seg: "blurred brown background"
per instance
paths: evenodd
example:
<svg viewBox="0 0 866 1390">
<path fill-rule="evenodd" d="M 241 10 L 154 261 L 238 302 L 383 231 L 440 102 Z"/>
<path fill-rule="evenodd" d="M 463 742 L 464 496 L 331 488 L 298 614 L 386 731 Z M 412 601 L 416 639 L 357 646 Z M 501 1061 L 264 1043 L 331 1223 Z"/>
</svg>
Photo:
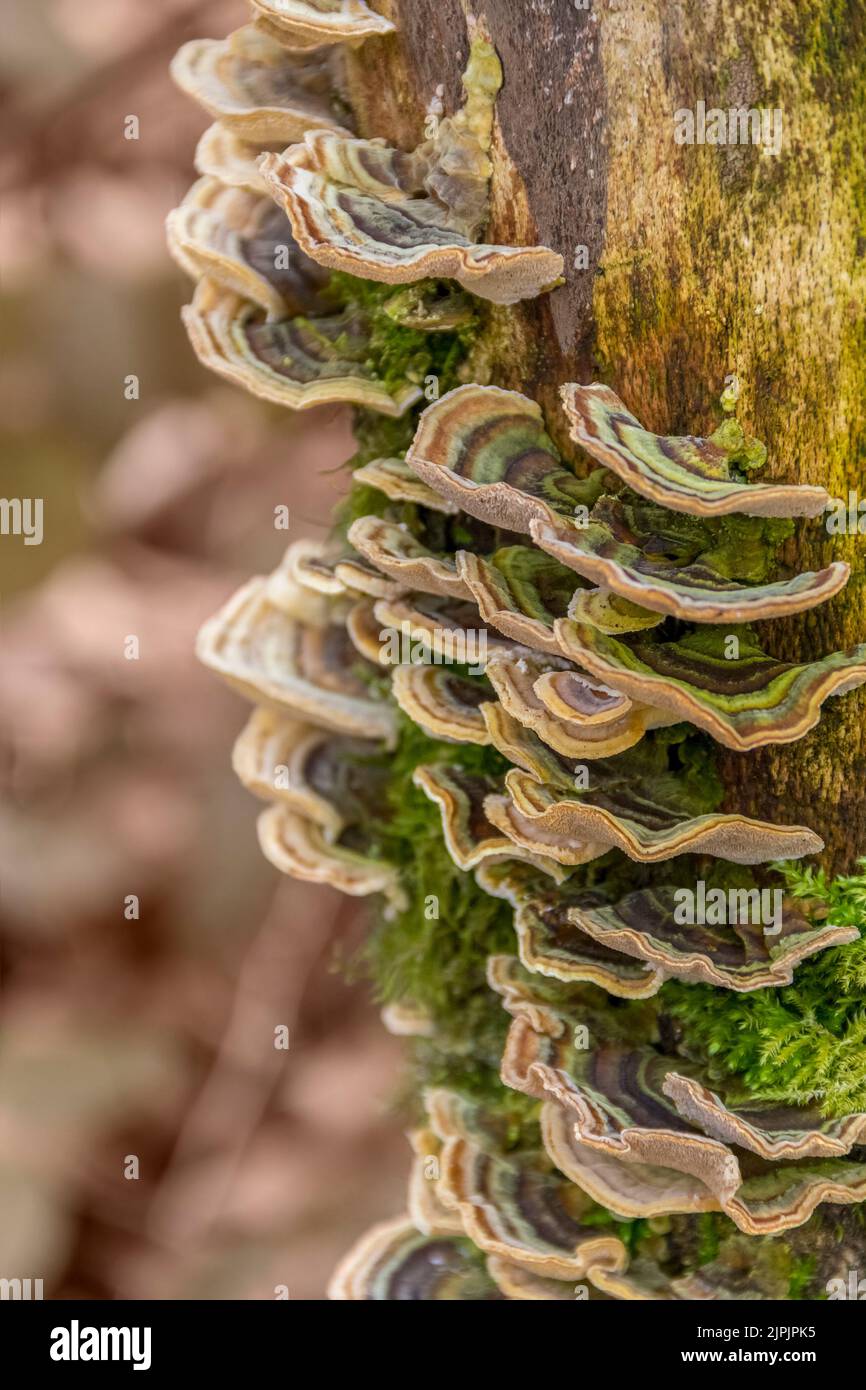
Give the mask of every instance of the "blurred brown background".
<svg viewBox="0 0 866 1390">
<path fill-rule="evenodd" d="M 247 19 L 241 0 L 4 0 L 2 78 L 2 408 L 3 496 L 44 498 L 44 542 L 0 536 L 3 603 L 3 809 L 0 815 L 0 1278 L 43 1278 L 46 1298 L 271 1298 L 281 1284 L 293 1299 L 321 1298 L 336 1258 L 366 1225 L 398 1208 L 407 1155 L 392 1104 L 400 1061 L 362 987 L 348 986 L 333 964 L 353 954 L 364 926 L 356 908 L 336 895 L 280 879 L 257 852 L 254 802 L 234 782 L 228 755 L 247 708 L 196 665 L 191 651 L 197 627 L 246 576 L 275 564 L 288 538 L 273 528 L 273 508 L 288 503 L 292 537 L 320 533 L 345 480 L 337 468 L 351 450 L 348 418 L 334 411 L 290 415 L 246 398 L 198 368 L 178 318 L 190 288 L 163 249 L 163 218 L 193 180 L 192 150 L 208 119 L 171 87 L 166 71 L 174 49 L 189 37 L 222 35 Z M 278 1024 L 291 1028 L 288 1053 L 272 1046 Z M 127 920 L 123 902 L 132 893 L 140 899 L 139 920 Z M 139 118 L 140 140 L 123 139 L 127 115 Z M 139 377 L 139 400 L 125 399 L 124 378 Z M 139 639 L 140 659 L 125 659 L 124 640 Z"/>
</svg>

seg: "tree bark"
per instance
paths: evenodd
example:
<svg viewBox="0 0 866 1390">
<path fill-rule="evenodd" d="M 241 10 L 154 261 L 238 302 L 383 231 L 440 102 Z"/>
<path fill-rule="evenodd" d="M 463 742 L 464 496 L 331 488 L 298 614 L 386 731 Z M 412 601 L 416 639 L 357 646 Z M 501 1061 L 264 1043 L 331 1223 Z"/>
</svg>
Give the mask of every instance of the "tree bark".
<svg viewBox="0 0 866 1390">
<path fill-rule="evenodd" d="M 379 0 L 376 8 L 397 20 L 398 35 L 365 43 L 349 59 L 349 87 L 363 135 L 381 135 L 408 149 L 421 138 L 425 110 L 441 84 L 446 109 L 455 109 L 468 50 L 467 14 L 484 27 L 502 59 L 505 79 L 498 103 L 489 241 L 548 244 L 564 255 L 566 283 L 551 294 L 507 310 L 493 310 L 475 356 L 477 378 L 522 390 L 542 402 L 555 440 L 571 454 L 556 390 L 562 381 L 605 380 L 646 425 L 663 433 L 708 433 L 718 422 L 717 401 L 729 372 L 743 384 L 737 418 L 769 447 L 767 477 L 824 484 L 833 496 L 866 495 L 866 154 L 866 7 L 861 0 L 782 0 L 770 7 L 755 0 L 590 0 L 586 10 L 569 0 L 422 0 Z M 813 827 L 827 842 L 825 866 L 839 873 L 866 851 L 866 697 L 862 690 L 826 704 L 821 726 L 798 743 L 741 755 L 719 750 L 729 809 Z M 830 537 L 820 519 L 799 523 L 781 558 L 801 570 L 845 558 L 853 569 L 848 587 L 830 603 L 797 618 L 759 625 L 765 647 L 785 659 L 806 659 L 865 639 L 866 535 Z M 780 108 L 783 134 L 778 156 L 751 145 L 677 145 L 673 113 L 701 101 L 710 107 Z"/>
</svg>

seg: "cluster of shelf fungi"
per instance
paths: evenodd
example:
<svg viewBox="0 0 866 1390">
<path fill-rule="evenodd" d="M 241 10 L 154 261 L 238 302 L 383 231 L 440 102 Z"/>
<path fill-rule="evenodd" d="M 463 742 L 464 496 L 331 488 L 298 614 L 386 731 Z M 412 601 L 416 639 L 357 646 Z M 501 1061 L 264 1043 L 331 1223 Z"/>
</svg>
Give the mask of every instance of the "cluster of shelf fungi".
<svg viewBox="0 0 866 1390">
<path fill-rule="evenodd" d="M 280 871 L 359 895 L 382 895 L 389 915 L 407 910 L 399 865 L 386 863 L 366 838 L 404 715 L 440 744 L 491 746 L 508 770 L 491 776 L 445 760 L 415 768 L 414 781 L 438 808 L 448 854 L 483 890 L 513 906 L 515 954 L 490 957 L 487 980 L 511 1018 L 501 1069 L 502 1084 L 538 1102 L 537 1144 L 515 1146 L 502 1112 L 460 1092 L 435 1087 L 424 1096 L 426 1123 L 415 1131 L 407 1214 L 366 1234 L 335 1272 L 330 1294 L 338 1299 L 573 1299 L 579 1283 L 591 1298 L 731 1298 L 725 1270 L 713 1264 L 674 1277 L 646 1255 L 634 1258 L 599 1208 L 620 1218 L 723 1212 L 745 1236 L 773 1235 L 801 1225 L 821 1203 L 854 1204 L 866 1198 L 866 1114 L 824 1119 L 817 1109 L 726 1096 L 693 1059 L 661 1049 L 649 1013 L 644 1029 L 599 1000 L 648 1000 L 670 979 L 744 992 L 788 984 L 805 957 L 857 938 L 856 928 L 812 922 L 788 900 L 773 934 L 756 919 L 683 926 L 674 908 L 677 889 L 695 881 L 693 855 L 749 867 L 820 852 L 818 830 L 711 810 L 669 767 L 669 748 L 683 722 L 738 752 L 799 739 L 819 721 L 822 703 L 866 681 L 866 646 L 793 666 L 762 651 L 749 624 L 811 609 L 847 583 L 846 564 L 772 581 L 755 571 L 754 546 L 726 542 L 725 518 L 753 518 L 752 543 L 765 518 L 817 517 L 828 500 L 823 488 L 751 481 L 761 450 L 730 417 L 710 439 L 660 437 L 644 429 L 607 385 L 563 384 L 560 397 L 576 452 L 561 458 L 537 403 L 516 392 L 468 381 L 425 407 L 406 454 L 368 461 L 353 477 L 381 499 L 335 543 L 294 542 L 275 573 L 250 580 L 200 632 L 199 657 L 256 706 L 233 751 L 239 778 L 268 804 L 257 822 L 263 852 Z M 546 247 L 491 246 L 478 239 L 485 222 L 499 60 L 480 32 L 473 37 L 463 107 L 412 153 L 353 135 L 343 67 L 349 49 L 393 27 L 359 0 L 257 0 L 249 24 L 227 38 L 186 43 L 173 64 L 176 81 L 215 118 L 197 148 L 198 181 L 168 220 L 169 249 L 196 283 L 184 320 L 199 360 L 245 390 L 294 410 L 338 402 L 397 418 L 420 404 L 424 383 L 377 374 L 364 307 L 334 299 L 330 271 L 420 291 L 394 300 L 400 324 L 428 333 L 452 332 L 472 315 L 473 297 L 503 306 L 548 291 L 562 277 L 562 258 Z M 651 882 L 612 900 L 578 871 L 614 850 L 640 865 L 658 865 Z M 392 1030 L 424 1035 L 433 1025 L 411 998 L 384 1011 Z M 382 643 L 384 632 L 409 634 L 413 658 L 396 665 Z M 472 651 L 474 664 L 454 669 L 453 652 Z"/>
</svg>

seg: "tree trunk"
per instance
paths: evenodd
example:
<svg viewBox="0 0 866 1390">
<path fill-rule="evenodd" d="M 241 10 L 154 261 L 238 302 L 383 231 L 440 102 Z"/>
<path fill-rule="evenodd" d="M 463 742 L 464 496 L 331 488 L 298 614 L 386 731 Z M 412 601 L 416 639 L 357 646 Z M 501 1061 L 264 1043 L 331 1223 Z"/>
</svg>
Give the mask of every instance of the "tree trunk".
<svg viewBox="0 0 866 1390">
<path fill-rule="evenodd" d="M 737 414 L 746 429 L 769 445 L 768 477 L 825 485 L 834 497 L 865 492 L 866 376 L 863 309 L 866 287 L 866 181 L 862 135 L 866 90 L 866 11 L 861 0 L 724 4 L 719 0 L 586 0 L 472 0 L 471 14 L 485 27 L 502 60 L 505 81 L 498 102 L 490 241 L 549 244 L 565 257 L 566 284 L 548 296 L 492 313 L 475 361 L 499 384 L 523 390 L 543 403 L 556 442 L 569 449 L 557 393 L 560 382 L 599 379 L 610 384 L 642 423 L 663 433 L 708 433 L 718 422 L 717 402 L 727 373 L 736 373 L 743 387 Z M 842 872 L 866 851 L 866 694 L 861 690 L 826 705 L 821 725 L 798 743 L 742 755 L 719 750 L 729 810 L 811 826 L 827 840 L 826 868 Z M 362 131 L 410 148 L 420 138 L 425 110 L 441 83 L 446 109 L 455 109 L 468 50 L 466 17 L 460 0 L 385 0 L 376 7 L 397 20 L 397 36 L 365 42 L 350 58 L 349 84 Z M 800 523 L 782 558 L 801 570 L 847 559 L 853 572 L 844 593 L 809 614 L 761 625 L 763 644 L 776 656 L 801 660 L 864 640 L 864 537 L 828 535 L 821 519 Z M 781 109 L 781 153 L 750 145 L 677 144 L 674 112 L 704 106 Z"/>
</svg>

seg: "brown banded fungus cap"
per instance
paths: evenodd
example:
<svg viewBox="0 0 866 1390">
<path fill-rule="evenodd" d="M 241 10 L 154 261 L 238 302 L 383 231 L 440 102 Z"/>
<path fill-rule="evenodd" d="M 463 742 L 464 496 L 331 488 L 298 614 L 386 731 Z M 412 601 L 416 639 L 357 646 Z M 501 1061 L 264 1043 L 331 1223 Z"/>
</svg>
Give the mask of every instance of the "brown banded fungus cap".
<svg viewBox="0 0 866 1390">
<path fill-rule="evenodd" d="M 573 383 L 560 388 L 563 404 L 572 428 L 572 437 L 596 460 L 624 480 L 637 493 L 673 510 L 706 517 L 735 513 L 769 517 L 818 516 L 824 509 L 829 498 L 825 488 L 805 485 L 746 484 L 733 474 L 732 463 L 738 454 L 725 444 L 732 422 L 726 422 L 714 438 L 656 436 L 643 428 L 609 387 L 596 383 L 584 387 Z M 739 433 L 736 445 L 743 446 Z"/>
<path fill-rule="evenodd" d="M 531 546 L 513 545 L 496 550 L 489 558 L 467 551 L 457 551 L 456 569 L 470 595 L 475 599 L 483 620 L 513 640 L 533 649 L 555 655 L 568 655 L 559 638 L 559 621 L 567 617 L 593 623 L 605 632 L 630 632 L 656 626 L 662 621 L 659 615 L 598 590 L 576 589 L 573 573 L 551 557 Z"/>
<path fill-rule="evenodd" d="M 708 984 L 740 992 L 791 984 L 795 967 L 804 959 L 819 951 L 856 940 L 856 928 L 824 924 L 813 927 L 791 904 L 784 904 L 778 933 L 766 934 L 759 920 L 760 890 L 732 890 L 754 900 L 746 911 L 752 919 L 736 925 L 682 923 L 678 918 L 678 890 L 670 884 L 628 892 L 617 903 L 578 901 L 557 903 L 552 895 L 536 890 L 549 910 L 561 907 L 562 931 L 558 943 L 561 964 L 559 978 L 567 978 L 572 956 L 580 957 L 586 948 L 579 936 L 587 935 L 606 950 L 621 952 L 652 967 L 661 977 Z M 540 929 L 534 921 L 530 925 L 531 949 L 520 953 L 524 964 L 533 969 L 539 952 Z M 521 926 L 516 915 L 515 922 L 520 938 Z"/>
<path fill-rule="evenodd" d="M 374 616 L 374 601 L 366 597 L 357 600 L 347 612 L 345 626 L 349 638 L 358 653 L 367 662 L 380 668 L 389 666 L 380 638 L 380 630 Z"/>
<path fill-rule="evenodd" d="M 376 568 L 396 581 L 403 590 L 461 599 L 471 598 L 470 591 L 456 569 L 454 560 L 449 554 L 437 555 L 413 535 L 405 524 L 370 515 L 355 519 L 348 531 L 347 540 Z"/>
<path fill-rule="evenodd" d="M 747 1106 L 744 1115 L 736 1104 L 728 1105 L 702 1081 L 698 1065 L 604 1035 L 606 1014 L 592 1013 L 591 1047 L 577 1045 L 569 1015 L 546 1002 L 541 1011 L 531 1003 L 532 984 L 515 987 L 510 981 L 520 967 L 494 957 L 487 976 L 514 1017 L 503 1057 L 502 1077 L 506 1084 L 562 1109 L 568 1117 L 568 1129 L 560 1120 L 554 1128 L 556 1155 L 574 1181 L 615 1213 L 631 1216 L 677 1210 L 680 1201 L 706 1203 L 702 1209 L 723 1211 L 746 1234 L 773 1234 L 802 1224 L 821 1203 L 857 1203 L 866 1191 L 866 1164 L 848 1155 L 863 1133 L 863 1116 L 858 1114 L 827 1122 L 807 1107 Z M 691 1177 L 699 1186 L 691 1189 L 670 1181 L 671 1172 Z M 717 1135 L 723 1130 L 735 1136 L 736 1149 Z M 586 1010 L 580 1009 L 574 1021 L 586 1023 Z"/>
<path fill-rule="evenodd" d="M 491 823 L 485 812 L 486 800 L 496 788 L 495 779 L 485 774 L 471 772 L 459 765 L 421 765 L 414 770 L 412 781 L 440 808 L 445 845 L 457 868 L 468 871 L 487 859 L 506 856 L 523 860 L 556 879 L 564 877 L 561 868 L 549 858 L 517 846 Z"/>
<path fill-rule="evenodd" d="M 249 581 L 200 629 L 196 650 L 200 660 L 253 702 L 332 731 L 392 741 L 395 731 L 394 712 L 386 705 L 369 697 L 368 688 L 356 673 L 360 659 L 341 624 L 307 625 L 290 617 L 267 598 L 267 580 L 260 577 Z"/>
<path fill-rule="evenodd" d="M 206 277 L 199 282 L 191 304 L 181 311 L 192 346 L 203 365 L 254 395 L 297 411 L 323 404 L 351 403 L 390 416 L 398 416 L 421 396 L 420 387 L 408 381 L 397 384 L 393 390 L 375 379 L 368 364 L 367 322 L 362 314 L 350 310 L 311 319 L 300 317 L 263 321 L 257 306 Z"/>
<path fill-rule="evenodd" d="M 322 710 L 324 728 L 301 722 L 271 708 L 257 708 L 236 742 L 232 762 L 241 781 L 255 794 L 272 804 L 257 821 L 262 852 L 280 871 L 313 883 L 327 883 L 352 896 L 384 894 L 387 914 L 405 908 L 406 900 L 397 868 L 370 851 L 369 822 L 382 808 L 382 784 L 388 773 L 384 743 L 379 741 L 335 734 L 333 710 Z"/>
<path fill-rule="evenodd" d="M 282 806 L 274 804 L 259 815 L 257 826 L 260 847 L 266 859 L 282 873 L 307 882 L 329 885 L 350 896 L 383 895 L 387 903 L 386 916 L 405 910 L 407 899 L 400 881 L 399 869 L 360 848 L 329 840 L 321 825 Z"/>
<path fill-rule="evenodd" d="M 251 142 L 280 142 L 284 146 L 301 139 L 307 130 L 327 128 L 348 133 L 333 113 L 331 57 L 329 53 L 296 55 L 254 25 L 246 25 L 223 40 L 195 39 L 182 46 L 173 59 L 170 72 L 177 85 L 237 136 Z"/>
<path fill-rule="evenodd" d="M 272 709 L 260 706 L 252 714 L 235 742 L 232 754 L 233 769 L 243 785 L 262 800 L 284 804 L 313 820 L 334 837 L 338 836 L 346 823 L 340 808 L 329 798 L 321 795 L 307 777 L 306 770 L 310 754 L 317 752 L 323 739 L 332 737 L 321 730 L 298 722 Z"/>
<path fill-rule="evenodd" d="M 335 575 L 335 557 L 330 547 L 321 541 L 304 539 L 292 544 L 287 550 L 278 568 L 269 578 L 268 595 L 273 602 L 278 602 L 275 586 L 278 576 L 287 578 L 297 591 L 298 587 L 306 595 L 315 593 L 323 595 L 322 609 L 326 614 L 340 613 L 340 605 L 329 601 L 345 595 L 345 587 Z"/>
<path fill-rule="evenodd" d="M 821 706 L 828 697 L 843 694 L 866 682 L 866 643 L 810 663 L 794 664 L 775 659 L 763 651 L 749 632 L 736 635 L 740 654 L 733 658 L 728 649 L 729 629 L 713 628 L 668 641 L 637 637 L 621 641 L 587 625 L 565 619 L 557 624 L 560 645 L 578 665 L 638 701 L 643 701 L 698 726 L 727 747 L 742 751 L 769 744 L 797 741 L 819 721 Z"/>
<path fill-rule="evenodd" d="M 628 894 L 616 904 L 585 910 L 579 906 L 569 912 L 569 920 L 596 941 L 650 963 L 670 977 L 690 982 L 701 982 L 740 992 L 791 984 L 796 965 L 815 952 L 856 940 L 856 928 L 825 924 L 813 926 L 791 904 L 784 905 L 777 934 L 769 935 L 758 922 L 749 920 L 733 925 L 684 925 L 677 920 L 677 890 L 668 884 Z M 743 889 L 734 891 L 758 897 L 760 891 Z"/>
<path fill-rule="evenodd" d="M 484 1252 L 504 1258 L 540 1275 L 563 1279 L 580 1279 L 597 1265 L 622 1269 L 628 1261 L 622 1241 L 591 1224 L 583 1225 L 580 1217 L 591 1212 L 592 1202 L 552 1167 L 545 1153 L 531 1150 L 508 1153 L 506 1126 L 480 1104 L 453 1091 L 435 1090 L 426 1094 L 429 1122 L 442 1141 L 441 1172 L 438 1188 L 443 1205 L 459 1210 L 467 1236 Z"/>
<path fill-rule="evenodd" d="M 326 306 L 322 298 L 323 272 L 295 246 L 287 220 L 267 197 L 239 187 L 226 186 L 217 178 L 203 177 L 190 190 L 179 207 L 168 215 L 166 226 L 168 247 L 182 268 L 196 280 L 205 275 L 264 309 L 271 318 L 284 318 L 288 313 L 322 313 Z M 278 251 L 283 252 L 284 268 L 278 269 Z"/>
<path fill-rule="evenodd" d="M 756 864 L 782 857 L 798 858 L 821 849 L 821 839 L 805 826 L 781 826 L 734 814 L 700 813 L 695 791 L 668 773 L 665 748 L 642 744 L 611 759 L 599 759 L 582 766 L 556 752 L 497 706 L 482 706 L 493 745 L 516 765 L 505 775 L 506 794 L 525 825 L 528 820 L 534 833 L 532 847 L 557 859 L 561 863 L 584 863 L 588 845 L 619 848 L 637 862 L 657 862 L 690 852 L 706 853 L 742 864 Z M 485 808 L 494 823 L 501 825 L 500 802 Z M 512 820 L 508 822 L 519 843 L 527 843 Z"/>
<path fill-rule="evenodd" d="M 659 1165 L 612 1157 L 578 1139 L 572 1113 L 554 1100 L 542 1105 L 541 1126 L 544 1146 L 556 1166 L 583 1191 L 595 1201 L 622 1217 L 650 1219 L 720 1210 L 718 1199 L 700 1178 Z"/>
<path fill-rule="evenodd" d="M 407 716 L 433 739 L 460 743 L 486 745 L 491 741 L 479 707 L 487 697 L 487 691 L 480 681 L 458 675 L 442 667 L 409 664 L 394 667 L 391 688 L 395 701 Z"/>
<path fill-rule="evenodd" d="M 560 669 L 555 667 L 538 676 L 533 687 L 538 698 L 551 715 L 566 721 L 577 721 L 583 726 L 599 727 L 616 722 L 635 707 L 628 697 L 599 681 L 595 681 L 569 666 Z"/>
<path fill-rule="evenodd" d="M 476 518 L 510 531 L 528 534 L 532 520 L 555 523 L 558 518 L 573 518 L 577 509 L 591 507 L 602 492 L 602 470 L 583 480 L 566 466 L 545 429 L 542 408 L 522 394 L 491 386 L 466 385 L 454 388 L 424 410 L 405 461 L 419 478 L 442 496 Z"/>
<path fill-rule="evenodd" d="M 372 1227 L 341 1261 L 329 1284 L 328 1298 L 337 1301 L 497 1301 L 504 1297 L 462 1236 L 430 1236 L 419 1232 L 408 1217 L 399 1217 Z"/>
<path fill-rule="evenodd" d="M 545 1118 L 557 1107 L 541 1106 L 541 1127 L 547 1153 L 514 1141 L 501 1113 L 457 1091 L 436 1087 L 424 1093 L 429 1125 L 441 1141 L 435 1212 L 450 1206 L 459 1211 L 466 1234 L 487 1254 L 487 1270 L 507 1298 L 526 1301 L 575 1299 L 574 1279 L 587 1280 L 582 1297 L 606 1296 L 609 1287 L 622 1285 L 622 1297 L 679 1297 L 678 1288 L 647 1255 L 632 1261 L 622 1240 L 612 1232 L 606 1214 L 583 1188 L 561 1180 L 567 1176 L 552 1159 Z"/>
<path fill-rule="evenodd" d="M 285 155 L 265 155 L 261 167 L 275 200 L 286 209 L 300 246 L 322 265 L 368 279 L 398 284 L 434 277 L 452 279 L 478 296 L 506 305 L 536 295 L 560 279 L 563 257 L 545 247 L 518 247 L 478 243 L 474 237 L 486 218 L 493 109 L 502 71 L 493 48 L 478 36 L 472 42 L 468 68 L 464 76 L 465 103 L 459 114 L 442 122 L 435 137 L 408 155 L 379 141 L 335 139 L 314 131 Z"/>
<path fill-rule="evenodd" d="M 481 865 L 476 871 L 476 880 L 485 890 L 510 902 L 514 909 L 514 923 L 521 963 L 531 972 L 569 983 L 578 982 L 596 984 L 614 996 L 626 998 L 647 998 L 657 993 L 665 977 L 662 971 L 642 962 L 638 962 L 607 946 L 587 941 L 571 922 L 571 910 L 579 905 L 586 909 L 604 903 L 604 895 L 567 880 L 555 888 L 525 864 L 504 861 L 493 865 Z"/>
<path fill-rule="evenodd" d="M 574 759 L 611 757 L 635 745 L 648 729 L 672 721 L 662 713 L 647 706 L 636 705 L 625 697 L 610 699 L 613 692 L 599 684 L 593 686 L 579 671 L 548 667 L 551 659 L 533 653 L 515 657 L 497 656 L 487 663 L 485 673 L 503 709 L 554 751 Z M 559 706 L 554 713 L 544 697 L 551 688 L 571 694 L 570 715 L 564 717 Z M 600 719 L 593 716 L 600 703 L 607 717 Z M 622 713 L 609 717 L 610 708 L 622 707 Z M 556 686 L 545 685 L 546 680 L 557 679 Z"/>
<path fill-rule="evenodd" d="M 258 168 L 258 160 L 263 153 L 276 152 L 283 148 L 283 142 L 278 139 L 274 141 L 247 141 L 223 121 L 216 121 L 203 132 L 196 148 L 194 162 L 197 170 L 201 175 L 215 178 L 225 185 L 240 187 L 261 195 L 267 195 L 267 186 Z"/>
<path fill-rule="evenodd" d="M 552 1279 L 527 1270 L 511 1261 L 492 1255 L 487 1258 L 487 1269 L 505 1297 L 510 1301 L 575 1301 L 574 1285 L 567 1280 Z M 593 1295 L 587 1290 L 586 1299 L 591 1302 Z"/>
<path fill-rule="evenodd" d="M 444 498 L 417 478 L 403 458 L 381 458 L 356 469 L 353 475 L 355 481 L 376 488 L 392 500 L 410 502 L 428 509 L 454 515 L 460 510 L 455 504 Z"/>
<path fill-rule="evenodd" d="M 355 45 L 370 37 L 386 35 L 394 31 L 394 23 L 372 10 L 363 0 L 252 0 L 254 16 L 269 25 L 269 31 L 279 35 L 282 42 L 291 47 L 303 48 L 338 42 Z"/>
<path fill-rule="evenodd" d="M 328 838 L 336 841 L 348 826 L 362 824 L 379 801 L 386 772 L 381 743 L 338 735 L 332 731 L 298 723 L 264 707 L 255 711 L 236 742 L 233 754 L 233 766 L 244 786 L 263 799 L 285 805 L 320 826 Z"/>
<path fill-rule="evenodd" d="M 838 561 L 818 573 L 806 572 L 787 580 L 751 585 L 735 582 L 701 559 L 679 565 L 659 551 L 665 542 L 657 516 L 606 495 L 595 504 L 587 525 L 579 529 L 570 524 L 557 526 L 533 520 L 530 533 L 541 548 L 589 580 L 645 608 L 699 623 L 745 622 L 788 615 L 814 607 L 836 594 L 848 580 L 850 566 Z M 712 536 L 706 536 L 706 549 L 712 546 Z"/>
<path fill-rule="evenodd" d="M 439 1170 L 443 1144 L 439 1136 L 429 1125 L 409 1131 L 408 1137 L 413 1153 L 413 1160 L 410 1173 L 407 1207 L 411 1220 L 417 1229 L 428 1235 L 439 1234 L 463 1234 L 463 1223 L 458 1211 L 453 1207 L 446 1206 L 440 1195 L 438 1177 L 434 1176 Z"/>
<path fill-rule="evenodd" d="M 523 649 L 507 641 L 481 623 L 474 605 L 436 596 L 414 593 L 393 600 L 383 599 L 376 602 L 375 613 L 383 628 L 388 628 L 397 640 L 409 639 L 409 660 L 414 662 L 420 659 L 443 662 L 457 661 L 473 670 L 484 665 L 496 654 L 519 654 Z"/>
<path fill-rule="evenodd" d="M 347 593 L 362 595 L 368 599 L 389 598 L 398 598 L 403 594 L 404 588 L 399 582 L 390 579 L 364 558 L 356 554 L 345 553 L 333 562 L 333 574 L 335 579 Z M 372 632 L 372 622 L 369 627 Z"/>
<path fill-rule="evenodd" d="M 819 573 L 807 573 L 772 583 L 737 583 L 712 564 L 719 540 L 707 527 L 666 524 L 663 508 L 638 507 L 621 498 L 600 495 L 602 472 L 580 481 L 567 469 L 546 433 L 540 407 L 521 395 L 492 387 L 458 387 L 423 412 L 407 461 L 422 480 L 478 518 L 530 534 L 542 550 L 600 587 L 590 594 L 575 593 L 570 616 L 612 633 L 632 631 L 659 623 L 653 612 L 704 622 L 742 621 L 785 615 L 815 606 L 838 592 L 848 579 L 849 567 L 838 561 Z"/>
</svg>

